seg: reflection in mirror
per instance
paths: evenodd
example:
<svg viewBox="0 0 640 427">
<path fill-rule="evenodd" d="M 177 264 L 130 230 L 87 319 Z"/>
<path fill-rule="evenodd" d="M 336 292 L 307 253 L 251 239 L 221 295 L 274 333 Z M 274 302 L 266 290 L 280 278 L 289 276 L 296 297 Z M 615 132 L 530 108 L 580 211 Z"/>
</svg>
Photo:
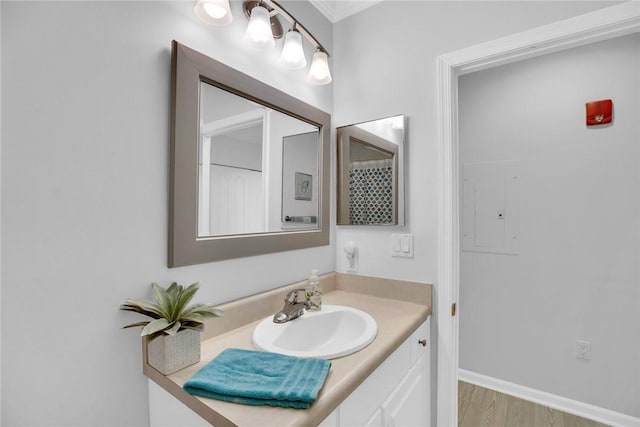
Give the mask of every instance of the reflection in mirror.
<svg viewBox="0 0 640 427">
<path fill-rule="evenodd" d="M 319 132 L 318 127 L 206 83 L 202 81 L 200 95 L 199 185 L 198 206 L 198 237 L 262 233 L 288 230 L 318 228 L 318 203 L 317 197 Z M 310 198 L 299 201 L 294 190 L 296 173 L 304 173 L 308 178 Z"/>
<path fill-rule="evenodd" d="M 338 225 L 404 225 L 404 159 L 405 115 L 400 115 L 337 128 L 338 170 L 337 221 Z"/>
<path fill-rule="evenodd" d="M 317 228 L 318 208 L 318 176 L 317 172 L 318 158 L 317 142 L 318 140 L 317 131 L 286 136 L 283 140 L 282 173 L 282 222 L 287 229 Z"/>
<path fill-rule="evenodd" d="M 329 203 L 330 115 L 293 97 L 174 41 L 172 45 L 172 90 L 168 266 L 173 267 L 329 245 Z"/>
</svg>

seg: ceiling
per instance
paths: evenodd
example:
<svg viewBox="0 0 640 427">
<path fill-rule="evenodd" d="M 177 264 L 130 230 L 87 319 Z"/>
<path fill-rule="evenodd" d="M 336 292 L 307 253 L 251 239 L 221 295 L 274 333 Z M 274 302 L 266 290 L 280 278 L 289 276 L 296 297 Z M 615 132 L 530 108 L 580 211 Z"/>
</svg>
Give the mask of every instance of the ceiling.
<svg viewBox="0 0 640 427">
<path fill-rule="evenodd" d="M 363 10 L 383 0 L 309 0 L 311 4 L 315 7 L 333 23 L 337 22 L 347 17 Z"/>
</svg>

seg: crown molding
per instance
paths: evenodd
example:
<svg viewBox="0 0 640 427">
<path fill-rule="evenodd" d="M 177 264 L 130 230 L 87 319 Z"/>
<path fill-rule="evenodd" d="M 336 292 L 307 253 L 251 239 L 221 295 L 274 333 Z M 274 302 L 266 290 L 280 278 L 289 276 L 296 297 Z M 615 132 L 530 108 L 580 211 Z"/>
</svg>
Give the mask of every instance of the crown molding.
<svg viewBox="0 0 640 427">
<path fill-rule="evenodd" d="M 365 0 L 351 1 L 329 0 L 309 0 L 311 4 L 315 7 L 328 19 L 333 23 L 335 23 L 374 5 L 383 0 Z"/>
</svg>

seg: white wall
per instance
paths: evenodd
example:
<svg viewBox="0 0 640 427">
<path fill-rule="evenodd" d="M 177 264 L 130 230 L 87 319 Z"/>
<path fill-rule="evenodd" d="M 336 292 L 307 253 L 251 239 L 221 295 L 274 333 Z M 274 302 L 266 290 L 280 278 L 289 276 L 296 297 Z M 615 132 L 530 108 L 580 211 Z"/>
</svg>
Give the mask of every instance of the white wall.
<svg viewBox="0 0 640 427">
<path fill-rule="evenodd" d="M 395 1 L 381 3 L 334 24 L 334 125 L 341 126 L 404 113 L 408 116 L 406 167 L 407 223 L 406 227 L 375 227 L 339 226 L 337 233 L 336 265 L 339 271 L 346 271 L 347 260 L 342 249 L 345 241 L 354 240 L 359 248 L 359 273 L 401 279 L 435 282 L 437 258 L 437 167 L 436 57 L 448 52 L 591 11 L 611 4 L 587 1 L 555 2 L 438 2 Z M 414 233 L 415 259 L 391 258 L 390 233 Z"/>
<path fill-rule="evenodd" d="M 170 45 L 172 38 L 331 113 L 332 86 L 316 87 L 306 84 L 304 70 L 286 73 L 277 65 L 278 49 L 264 55 L 248 51 L 241 43 L 245 20 L 237 2 L 233 4 L 235 20 L 231 27 L 206 27 L 192 14 L 193 2 L 2 2 L 2 256 L 2 426 L 147 426 L 147 384 L 141 372 L 140 342 L 136 330 L 120 330 L 121 326 L 140 317 L 117 310 L 126 297 L 151 297 L 150 281 L 168 284 L 172 279 L 187 284 L 199 280 L 203 286 L 195 300 L 223 302 L 305 278 L 312 267 L 324 272 L 334 270 L 334 249 L 330 246 L 173 269 L 166 268 L 170 97 Z M 332 42 L 331 24 L 308 3 L 288 2 L 284 5 L 331 50 Z"/>
<path fill-rule="evenodd" d="M 255 141 L 250 141 L 242 140 L 226 134 L 217 135 L 211 138 L 211 152 L 209 158 L 210 164 L 224 165 L 230 167 L 250 169 L 257 171 L 261 171 L 263 166 L 262 161 L 262 124 L 254 125 Z"/>
<path fill-rule="evenodd" d="M 464 76 L 459 79 L 460 151 L 462 164 L 519 159 L 518 182 L 520 206 L 519 252 L 516 256 L 463 252 L 461 259 L 460 320 L 460 368 L 638 417 L 640 413 L 640 121 L 640 34 L 636 34 Z M 585 127 L 585 102 L 612 98 L 614 105 L 614 124 Z M 592 359 L 587 362 L 576 358 L 577 339 L 592 342 Z"/>
<path fill-rule="evenodd" d="M 2 246 L 0 243 L 0 425 L 2 422 L 2 370 L 2 328 L 2 256 Z M 2 123 L 1 104 L 0 106 L 0 192 L 1 194 L 2 174 L 2 170 L 1 166 L 2 162 L 2 157 L 1 155 L 2 147 L 1 143 L 2 139 Z M 0 196 L 0 241 L 2 234 L 2 223 L 1 219 L 2 215 L 2 199 Z M 2 31 L 0 31 L 0 60 L 2 57 Z M 0 2 L 0 24 L 2 21 L 2 2 Z M 2 73 L 1 60 L 0 63 L 0 83 L 2 80 Z M 0 84 L 0 101 L 2 98 L 2 84 Z"/>
<path fill-rule="evenodd" d="M 438 171 L 436 59 L 439 55 L 611 5 L 606 2 L 577 1 L 557 2 L 409 1 L 398 0 L 379 3 L 334 25 L 334 108 L 333 123 L 337 127 L 403 113 L 407 115 L 406 212 L 407 225 L 403 227 L 375 227 L 339 226 L 336 233 L 336 270 L 345 272 L 348 266 L 346 257 L 342 249 L 346 241 L 354 239 L 359 249 L 359 274 L 435 283 L 433 292 L 438 293 L 437 275 Z M 391 233 L 413 233 L 415 258 L 391 258 Z M 432 348 L 432 377 L 436 378 L 437 348 Z M 437 342 L 436 322 L 432 322 L 432 342 Z M 436 396 L 434 383 L 431 396 Z"/>
</svg>

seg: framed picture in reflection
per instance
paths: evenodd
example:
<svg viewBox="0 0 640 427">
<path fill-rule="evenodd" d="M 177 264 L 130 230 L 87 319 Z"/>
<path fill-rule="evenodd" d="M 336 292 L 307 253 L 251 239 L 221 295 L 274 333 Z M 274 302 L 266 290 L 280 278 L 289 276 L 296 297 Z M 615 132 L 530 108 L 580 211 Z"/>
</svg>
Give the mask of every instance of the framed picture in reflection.
<svg viewBox="0 0 640 427">
<path fill-rule="evenodd" d="M 312 198 L 312 175 L 307 174 L 299 172 L 295 172 L 295 200 L 303 200 L 310 201 Z"/>
</svg>

